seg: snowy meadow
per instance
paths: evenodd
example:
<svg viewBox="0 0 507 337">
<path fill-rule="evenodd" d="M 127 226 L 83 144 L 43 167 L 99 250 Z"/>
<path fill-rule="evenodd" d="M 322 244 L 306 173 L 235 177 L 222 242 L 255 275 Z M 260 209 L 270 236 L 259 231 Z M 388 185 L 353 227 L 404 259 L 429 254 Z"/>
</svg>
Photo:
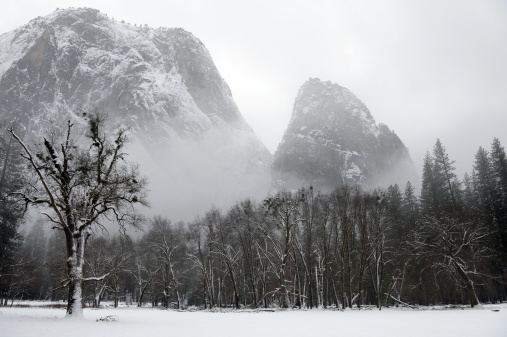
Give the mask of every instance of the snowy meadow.
<svg viewBox="0 0 507 337">
<path fill-rule="evenodd" d="M 380 311 L 374 309 L 348 310 L 343 311 L 331 310 L 294 310 L 270 312 L 249 310 L 241 311 L 178 311 L 131 307 L 88 309 L 84 310 L 85 320 L 65 318 L 65 309 L 2 307 L 0 317 L 1 335 L 21 337 L 30 336 L 123 336 L 158 336 L 171 335 L 180 337 L 193 336 L 221 337 L 234 336 L 339 336 L 422 336 L 426 337 L 451 336 L 474 336 L 503 337 L 507 336 L 507 303 L 499 305 L 484 305 L 481 309 L 432 307 L 421 309 L 395 308 L 384 308 Z M 113 314 L 118 317 L 118 322 L 105 322 L 96 320 Z"/>
</svg>

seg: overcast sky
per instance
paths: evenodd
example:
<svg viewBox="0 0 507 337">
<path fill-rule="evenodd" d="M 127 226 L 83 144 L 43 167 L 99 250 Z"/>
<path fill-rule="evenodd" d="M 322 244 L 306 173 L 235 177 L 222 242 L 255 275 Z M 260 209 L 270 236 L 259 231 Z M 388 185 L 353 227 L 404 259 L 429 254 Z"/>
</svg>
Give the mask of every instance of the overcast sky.
<svg viewBox="0 0 507 337">
<path fill-rule="evenodd" d="M 76 7 L 93 7 L 118 20 L 155 27 L 181 27 L 192 33 L 206 45 L 221 74 L 229 85 L 240 110 L 264 144 L 274 153 L 290 118 L 295 97 L 300 86 L 310 77 L 328 80 L 348 88 L 367 105 L 376 121 L 387 125 L 396 132 L 408 148 L 420 174 L 425 153 L 431 150 L 437 138 L 441 139 L 450 157 L 456 161 L 457 173 L 461 177 L 466 171 L 470 172 L 476 151 L 480 145 L 489 150 L 493 137 L 497 137 L 507 147 L 507 0 L 346 1 L 332 0 L 292 1 L 266 0 L 246 1 L 221 0 L 205 1 L 193 0 L 177 1 L 165 0 L 119 1 L 97 0 L 16 0 L 3 5 L 0 14 L 0 33 L 12 30 L 39 16 L 45 16 L 57 8 Z"/>
</svg>

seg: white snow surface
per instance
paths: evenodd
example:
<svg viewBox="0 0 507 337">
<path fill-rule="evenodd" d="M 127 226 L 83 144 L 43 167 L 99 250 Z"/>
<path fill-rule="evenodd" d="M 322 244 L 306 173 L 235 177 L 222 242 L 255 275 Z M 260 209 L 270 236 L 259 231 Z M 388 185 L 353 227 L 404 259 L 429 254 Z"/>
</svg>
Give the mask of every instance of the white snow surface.
<svg viewBox="0 0 507 337">
<path fill-rule="evenodd" d="M 507 337 L 507 304 L 485 306 L 481 309 L 452 309 L 440 310 L 436 307 L 423 310 L 392 308 L 365 310 L 347 310 L 343 311 L 325 310 L 300 310 L 269 312 L 251 310 L 242 312 L 178 311 L 131 307 L 112 309 L 84 309 L 85 320 L 64 318 L 65 309 L 21 308 L 0 307 L 0 331 L 2 336 L 26 337 L 31 336 L 109 336 L 176 336 L 180 337 L 193 336 L 219 337 L 236 336 L 289 336 L 293 337 L 304 336 L 371 336 L 380 337 L 384 336 L 439 337 L 457 336 L 462 337 L 472 336 Z M 96 320 L 113 314 L 119 317 L 119 322 L 101 322 Z"/>
</svg>

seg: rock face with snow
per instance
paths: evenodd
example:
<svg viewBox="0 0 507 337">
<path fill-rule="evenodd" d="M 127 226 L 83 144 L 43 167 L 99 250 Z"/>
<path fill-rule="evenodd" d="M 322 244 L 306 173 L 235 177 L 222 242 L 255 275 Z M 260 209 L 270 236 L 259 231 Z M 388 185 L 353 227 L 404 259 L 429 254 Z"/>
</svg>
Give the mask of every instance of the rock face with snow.
<svg viewBox="0 0 507 337">
<path fill-rule="evenodd" d="M 290 123 L 274 156 L 273 175 L 276 185 L 280 188 L 297 188 L 303 185 L 312 185 L 322 191 L 328 191 L 345 184 L 353 185 L 358 184 L 368 188 L 396 183 L 405 185 L 408 180 L 415 181 L 417 175 L 408 151 L 396 134 L 383 124 L 377 125 L 366 106 L 347 89 L 331 82 L 324 82 L 318 79 L 310 79 L 300 88 L 294 106 Z"/>
<path fill-rule="evenodd" d="M 209 53 L 201 41 L 182 29 L 152 28 L 145 26 L 134 26 L 113 20 L 93 9 L 64 9 L 36 19 L 14 31 L 0 35 L 0 121 L 7 123 L 14 119 L 25 127 L 25 136 L 38 135 L 45 130 L 56 129 L 70 118 L 77 125 L 82 125 L 81 112 L 97 108 L 108 113 L 113 127 L 128 123 L 134 141 L 131 150 L 132 159 L 140 163 L 142 171 L 147 173 L 151 182 L 153 212 L 174 218 L 187 219 L 215 204 L 224 207 L 241 197 L 266 195 L 270 182 L 269 171 L 272 157 L 242 117 L 233 99 L 229 88 L 218 72 Z"/>
</svg>

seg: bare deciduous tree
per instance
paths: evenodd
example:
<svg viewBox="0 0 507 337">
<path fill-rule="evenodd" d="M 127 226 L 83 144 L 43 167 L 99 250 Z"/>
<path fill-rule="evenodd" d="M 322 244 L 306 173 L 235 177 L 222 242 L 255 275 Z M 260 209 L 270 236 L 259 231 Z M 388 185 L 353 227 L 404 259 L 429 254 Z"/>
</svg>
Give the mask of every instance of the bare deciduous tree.
<svg viewBox="0 0 507 337">
<path fill-rule="evenodd" d="M 481 221 L 461 220 L 453 218 L 445 218 L 425 217 L 418 227 L 414 232 L 411 243 L 414 254 L 419 260 L 426 260 L 427 267 L 433 270 L 436 274 L 444 272 L 453 280 L 458 288 L 464 289 L 472 307 L 479 304 L 476 288 L 476 279 L 482 276 L 478 268 L 480 262 L 490 254 L 490 249 L 487 245 L 487 237 L 491 234 Z"/>
<path fill-rule="evenodd" d="M 47 217 L 54 226 L 65 233 L 67 257 L 67 279 L 63 282 L 69 289 L 67 316 L 82 316 L 82 284 L 88 280 L 96 280 L 102 277 L 85 278 L 83 271 L 86 242 L 91 235 L 93 226 L 101 226 L 99 220 L 115 220 L 122 229 L 127 225 L 136 225 L 140 219 L 134 207 L 136 203 L 145 205 L 146 179 L 141 176 L 137 166 L 125 164 L 126 153 L 124 152 L 127 142 L 126 129 L 119 129 L 112 138 L 106 137 L 104 128 L 105 116 L 98 112 L 93 112 L 87 117 L 88 127 L 86 137 L 90 143 L 89 148 L 76 146 L 71 133 L 73 124 L 69 121 L 65 137 L 61 143 L 44 139 L 42 148 L 34 155 L 28 146 L 11 130 L 13 136 L 23 148 L 22 156 L 39 178 L 37 183 L 30 192 L 19 192 L 27 206 L 38 206 L 41 213 Z"/>
</svg>

